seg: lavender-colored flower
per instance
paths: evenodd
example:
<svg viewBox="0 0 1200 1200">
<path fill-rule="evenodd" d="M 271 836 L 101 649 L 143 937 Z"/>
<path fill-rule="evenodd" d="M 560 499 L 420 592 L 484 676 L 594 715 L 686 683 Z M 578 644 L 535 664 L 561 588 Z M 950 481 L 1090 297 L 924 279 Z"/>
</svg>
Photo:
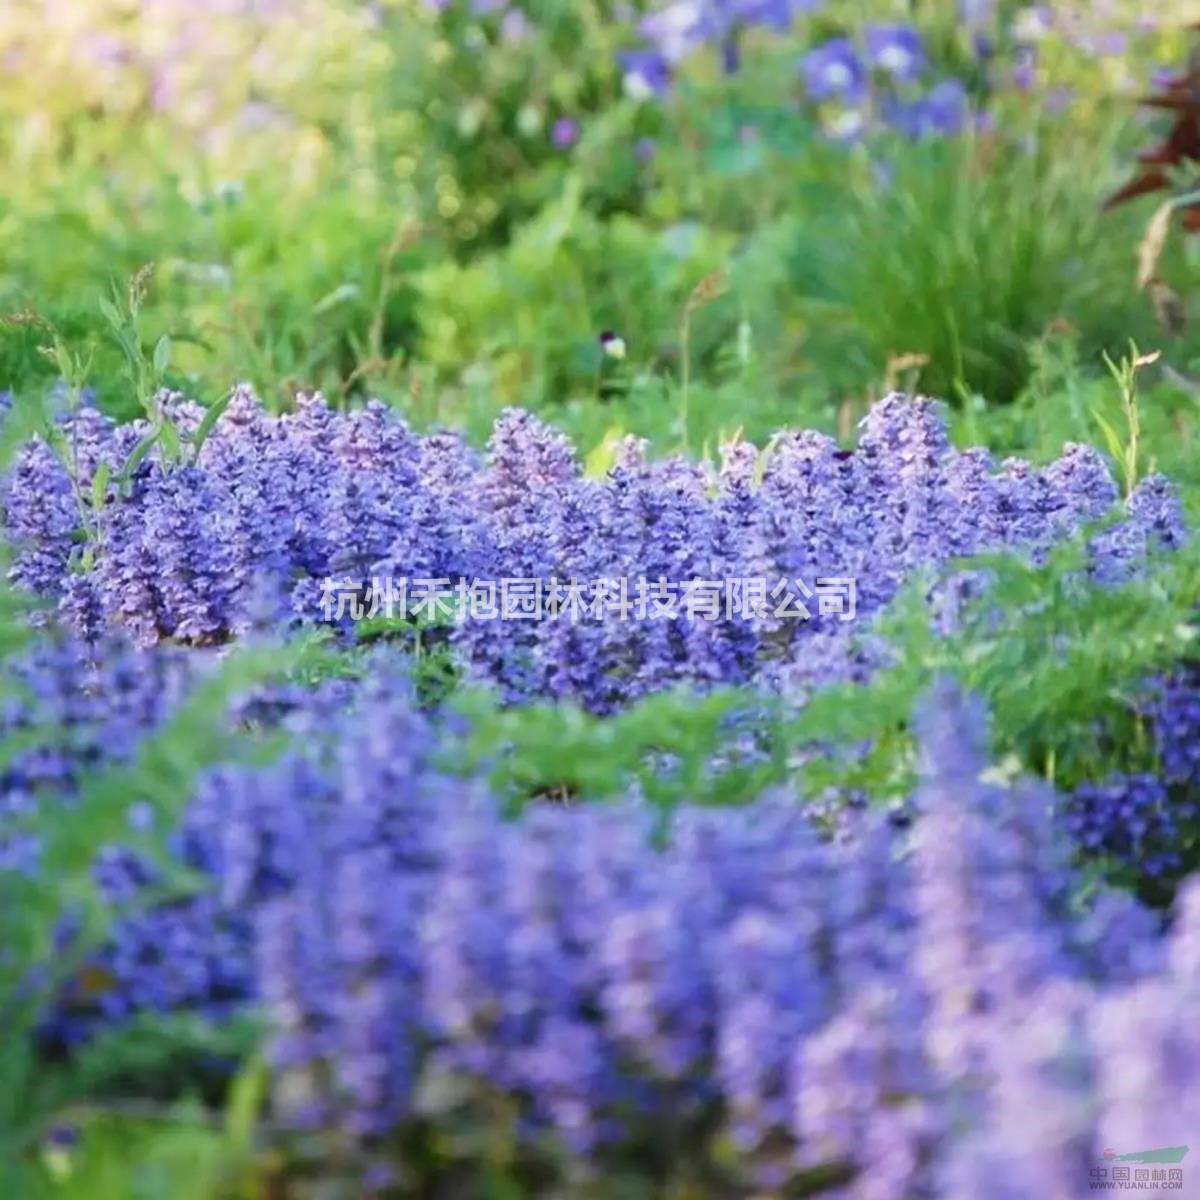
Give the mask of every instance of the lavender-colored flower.
<svg viewBox="0 0 1200 1200">
<path fill-rule="evenodd" d="M 634 155 L 641 162 L 645 163 L 654 158 L 658 150 L 658 142 L 652 137 L 641 137 L 634 144 Z"/>
<path fill-rule="evenodd" d="M 583 480 L 571 444 L 528 414 L 510 410 L 498 420 L 486 463 L 452 434 L 415 435 L 382 404 L 344 415 L 306 397 L 294 413 L 269 417 L 246 389 L 238 389 L 195 462 L 172 466 L 151 455 L 139 467 L 127 496 L 111 487 L 96 514 L 80 508 L 68 467 L 40 442 L 28 447 L 6 484 L 7 523 L 20 544 L 16 578 L 59 602 L 61 614 L 90 638 L 115 628 L 146 644 L 166 639 L 213 645 L 276 623 L 320 621 L 323 581 L 330 577 L 496 582 L 506 578 L 538 581 L 543 599 L 529 621 L 464 619 L 433 636 L 451 646 L 470 671 L 514 700 L 542 695 L 577 699 L 602 712 L 673 684 L 755 683 L 800 697 L 836 679 L 866 679 L 887 654 L 884 644 L 855 639 L 915 571 L 933 571 L 930 599 L 941 629 L 988 585 L 986 573 L 946 570 L 949 560 L 1008 548 L 1041 559 L 1052 544 L 1115 511 L 1112 478 L 1095 453 L 1074 447 L 1041 472 L 1015 460 L 997 468 L 980 451 L 955 452 L 935 406 L 893 395 L 874 408 L 854 454 L 810 433 L 781 437 L 768 452 L 740 445 L 714 487 L 705 472 L 679 460 L 651 463 L 633 444 L 622 448 L 608 480 Z M 1091 540 L 1094 582 L 1120 582 L 1142 570 L 1150 553 L 1179 546 L 1185 534 L 1177 500 L 1165 482 L 1151 478 L 1140 486 L 1123 515 Z M 637 604 L 638 586 L 706 580 L 761 580 L 783 589 L 768 612 L 665 619 Z M 116 429 L 81 412 L 76 425 L 80 471 L 104 460 L 119 468 L 140 433 L 138 426 Z M 802 596 L 823 576 L 856 580 L 857 621 L 838 622 Z M 626 581 L 627 617 L 601 618 L 596 587 L 601 580 Z M 165 401 L 188 428 L 200 415 L 174 397 Z"/>
<path fill-rule="evenodd" d="M 681 61 L 715 34 L 722 31 L 722 23 L 717 12 L 703 0 L 671 0 L 662 7 L 643 18 L 639 25 L 639 32 L 643 38 L 655 45 L 665 61 L 672 65 Z"/>
<path fill-rule="evenodd" d="M 742 37 L 746 31 L 761 27 L 778 33 L 788 31 L 799 15 L 820 7 L 820 0 L 666 0 L 643 17 L 636 26 L 646 45 L 632 52 L 621 55 L 627 90 L 637 98 L 646 98 L 665 90 L 672 70 L 692 55 L 707 48 L 716 49 L 726 74 L 739 70 L 742 58 Z"/>
<path fill-rule="evenodd" d="M 805 78 L 808 94 L 813 100 L 822 101 L 836 98 L 855 103 L 865 95 L 867 84 L 867 73 L 852 40 L 843 37 L 828 40 L 808 52 L 801 61 L 800 68 Z"/>
<path fill-rule="evenodd" d="M 1194 803 L 1173 804 L 1165 782 L 1151 774 L 1115 775 L 1099 784 L 1085 784 L 1076 789 L 1067 802 L 1064 823 L 1079 847 L 1089 856 L 1113 858 L 1153 877 L 1171 873 L 1183 865 L 1179 849 L 1181 819 L 1196 819 L 1200 813 Z"/>
<path fill-rule="evenodd" d="M 824 0 L 729 0 L 727 5 L 734 20 L 748 25 L 761 26 L 782 33 L 792 27 L 799 15 L 819 10 Z"/>
<path fill-rule="evenodd" d="M 1022 47 L 1017 50 L 1012 71 L 1012 84 L 1019 90 L 1026 91 L 1032 88 L 1036 80 L 1038 63 L 1036 51 L 1033 47 Z"/>
<path fill-rule="evenodd" d="M 906 136 L 914 139 L 929 136 L 946 136 L 958 134 L 967 126 L 970 113 L 969 100 L 964 86 L 959 80 L 945 80 L 935 85 L 924 95 L 914 100 L 904 100 L 890 96 L 884 107 L 884 118 L 889 125 Z"/>
<path fill-rule="evenodd" d="M 1191 790 L 1200 787 L 1200 682 L 1194 667 L 1186 667 L 1170 674 L 1152 687 L 1150 696 L 1144 707 L 1151 727 L 1163 779 L 1166 784 Z"/>
<path fill-rule="evenodd" d="M 524 12 L 517 8 L 510 8 L 503 15 L 500 25 L 500 33 L 503 41 L 510 44 L 518 43 L 526 40 L 531 35 L 533 28 L 532 24 Z"/>
<path fill-rule="evenodd" d="M 640 100 L 660 95 L 669 87 L 671 80 L 670 64 L 662 54 L 653 50 L 637 50 L 624 53 L 618 59 L 622 68 L 625 92 L 633 99 Z"/>
<path fill-rule="evenodd" d="M 994 16 L 995 0 L 958 0 L 958 18 L 965 25 L 975 27 L 989 25 Z"/>
<path fill-rule="evenodd" d="M 920 33 L 913 27 L 901 25 L 868 25 L 864 31 L 867 61 L 899 82 L 906 82 L 916 78 L 924 69 L 926 60 Z"/>
<path fill-rule="evenodd" d="M 817 1179 L 870 1181 L 871 1196 L 973 1195 L 1007 1147 L 1015 1179 L 1067 1200 L 1106 1129 L 1147 1109 L 1164 1131 L 1181 1130 L 1196 1112 L 1195 1039 L 1186 1017 L 1200 996 L 1198 893 L 1185 887 L 1169 935 L 1132 897 L 1082 896 L 1055 813 L 1061 802 L 1039 785 L 988 782 L 984 712 L 948 684 L 928 696 L 918 719 L 923 777 L 904 820 L 866 810 L 831 841 L 796 797 L 767 793 L 740 809 L 679 808 L 663 826 L 636 796 L 613 806 L 537 807 L 512 820 L 481 782 L 445 775 L 442 719 L 420 714 L 393 656 L 379 655 L 349 690 L 274 689 L 242 700 L 233 719 L 295 731 L 298 740 L 274 763 L 228 763 L 205 777 L 169 846 L 203 886 L 165 902 L 153 890 L 162 880 L 127 847 L 106 847 L 96 866 L 119 915 L 109 942 L 89 960 L 88 978 L 112 981 L 98 994 L 70 986 L 45 1031 L 58 1045 L 145 1012 L 200 1012 L 217 1019 L 252 1006 L 267 1019 L 274 1119 L 331 1133 L 375 1166 L 393 1134 L 510 1114 L 504 1127 L 516 1160 L 557 1143 L 579 1168 L 599 1172 L 673 1136 L 689 1146 L 689 1163 L 728 1173 L 738 1191 L 787 1188 Z M 177 648 L 116 657 L 80 692 L 78 648 L 33 660 L 26 670 L 34 700 L 73 721 L 69 750 L 30 756 L 8 768 L 0 827 L 53 796 L 69 800 L 80 775 L 112 752 L 130 753 L 171 707 Z M 931 410 L 892 402 L 869 424 L 863 458 L 892 453 L 906 496 L 943 481 L 950 449 Z M 778 444 L 767 511 L 786 502 L 816 508 L 859 469 L 811 435 Z M 644 551 L 656 511 L 643 491 L 668 479 L 695 505 L 707 494 L 680 463 L 655 468 L 629 447 L 623 459 L 624 512 L 646 518 L 631 543 Z M 502 462 L 522 439 L 537 444 L 536 470 L 570 493 L 576 482 L 546 433 L 512 417 L 489 470 L 498 497 L 512 480 Z M 745 512 L 748 458 L 732 447 L 720 481 L 732 511 Z M 11 727 L 36 717 L 14 700 Z"/>
<path fill-rule="evenodd" d="M 580 131 L 578 122 L 574 119 L 569 117 L 561 117 L 554 123 L 551 133 L 551 139 L 553 144 L 557 149 L 564 150 L 570 149 L 578 139 Z"/>
<path fill-rule="evenodd" d="M 942 135 L 953 135 L 962 132 L 967 123 L 969 112 L 969 99 L 964 85 L 959 80 L 949 79 L 934 85 L 922 100 L 921 108 L 923 129 Z"/>
<path fill-rule="evenodd" d="M 1174 550 L 1182 546 L 1186 538 L 1186 524 L 1179 498 L 1169 481 L 1161 475 L 1153 475 L 1140 482 L 1129 499 L 1128 510 L 1134 524 L 1144 531 L 1150 547 L 1157 550 Z"/>
</svg>

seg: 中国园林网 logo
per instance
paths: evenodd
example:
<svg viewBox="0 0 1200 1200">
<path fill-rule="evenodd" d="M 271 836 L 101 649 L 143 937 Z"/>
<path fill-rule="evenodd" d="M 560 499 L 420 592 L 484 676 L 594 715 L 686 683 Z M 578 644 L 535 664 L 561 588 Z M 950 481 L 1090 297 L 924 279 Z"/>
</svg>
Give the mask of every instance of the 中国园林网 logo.
<svg viewBox="0 0 1200 1200">
<path fill-rule="evenodd" d="M 1174 1164 L 1181 1164 L 1190 1147 L 1184 1145 L 1123 1153 L 1110 1148 L 1104 1150 L 1100 1159 L 1104 1166 L 1092 1167 L 1091 1173 L 1091 1190 L 1106 1189 L 1162 1190 L 1171 1191 L 1183 1189 L 1183 1168 Z"/>
<path fill-rule="evenodd" d="M 1114 1150 L 1106 1148 L 1102 1156 L 1102 1161 L 1109 1162 L 1176 1163 L 1181 1163 L 1188 1152 L 1189 1148 L 1187 1145 L 1127 1153 L 1118 1153 Z"/>
</svg>

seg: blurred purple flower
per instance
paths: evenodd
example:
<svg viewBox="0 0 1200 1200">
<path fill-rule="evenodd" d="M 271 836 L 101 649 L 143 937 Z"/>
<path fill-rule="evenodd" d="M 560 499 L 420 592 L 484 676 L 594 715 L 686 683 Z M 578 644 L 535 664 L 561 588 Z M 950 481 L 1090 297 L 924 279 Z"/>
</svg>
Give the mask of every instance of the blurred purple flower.
<svg viewBox="0 0 1200 1200">
<path fill-rule="evenodd" d="M 962 132 L 969 112 L 969 99 L 964 84 L 956 79 L 949 79 L 936 84 L 925 96 L 922 103 L 922 110 L 925 127 L 935 133 L 950 135 Z"/>
<path fill-rule="evenodd" d="M 666 58 L 655 50 L 636 50 L 621 54 L 618 60 L 624 72 L 623 82 L 626 93 L 636 100 L 646 99 L 653 95 L 661 95 L 671 82 L 671 68 Z"/>
<path fill-rule="evenodd" d="M 521 41 L 528 37 L 532 29 L 530 21 L 522 10 L 514 8 L 506 12 L 500 23 L 500 31 L 501 37 L 505 42 L 514 43 Z"/>
<path fill-rule="evenodd" d="M 667 5 L 643 18 L 639 25 L 639 32 L 645 39 L 653 44 L 669 64 L 677 64 L 711 38 L 725 32 L 724 24 L 703 0 L 672 0 Z"/>
<path fill-rule="evenodd" d="M 1014 63 L 1011 75 L 1013 86 L 1020 90 L 1025 91 L 1033 88 L 1037 75 L 1037 53 L 1032 47 L 1019 48 L 1014 57 Z"/>
<path fill-rule="evenodd" d="M 562 117 L 557 120 L 552 128 L 551 139 L 554 146 L 561 150 L 568 150 L 577 142 L 580 131 L 578 122 L 572 118 Z"/>
<path fill-rule="evenodd" d="M 1098 32 L 1088 39 L 1088 48 L 1097 55 L 1114 57 L 1126 54 L 1129 48 L 1129 39 L 1128 34 L 1121 30 L 1110 29 Z"/>
<path fill-rule="evenodd" d="M 995 15 L 996 0 L 958 0 L 958 18 L 961 23 L 969 27 L 979 27 L 989 24 Z"/>
<path fill-rule="evenodd" d="M 728 7 L 734 20 L 742 24 L 760 26 L 783 32 L 791 28 L 797 16 L 802 13 L 815 11 L 822 7 L 823 0 L 730 0 Z"/>
<path fill-rule="evenodd" d="M 1176 67 L 1161 66 L 1154 69 L 1150 76 L 1150 92 L 1157 92 L 1165 90 L 1171 85 L 1177 82 L 1180 73 Z"/>
<path fill-rule="evenodd" d="M 800 68 L 805 78 L 807 91 L 811 99 L 819 101 L 838 97 L 853 102 L 863 98 L 867 85 L 867 72 L 852 41 L 848 38 L 840 37 L 826 41 L 808 52 L 801 61 Z"/>
<path fill-rule="evenodd" d="M 1044 101 L 1044 107 L 1046 112 L 1051 115 L 1059 115 L 1067 111 L 1074 102 L 1077 94 L 1074 88 L 1066 85 L 1059 85 L 1048 89 L 1045 94 Z"/>
<path fill-rule="evenodd" d="M 926 59 L 919 32 L 915 28 L 902 25 L 867 25 L 865 32 L 867 59 L 872 66 L 884 71 L 899 82 L 907 82 L 917 77 L 925 67 Z"/>
</svg>

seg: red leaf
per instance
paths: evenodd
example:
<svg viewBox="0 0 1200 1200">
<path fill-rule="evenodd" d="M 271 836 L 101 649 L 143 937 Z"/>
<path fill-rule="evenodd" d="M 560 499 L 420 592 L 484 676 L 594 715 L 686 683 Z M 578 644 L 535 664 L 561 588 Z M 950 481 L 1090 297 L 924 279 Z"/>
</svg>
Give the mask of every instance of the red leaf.
<svg viewBox="0 0 1200 1200">
<path fill-rule="evenodd" d="M 1157 167 L 1142 172 L 1106 198 L 1102 206 L 1105 211 L 1133 198 L 1165 189 L 1169 186 L 1170 181 L 1166 173 Z"/>
<path fill-rule="evenodd" d="M 1200 122 L 1194 114 L 1186 113 L 1179 116 L 1173 125 L 1166 139 L 1151 149 L 1138 154 L 1138 161 L 1148 165 L 1154 164 L 1175 166 L 1185 160 L 1200 161 Z"/>
</svg>

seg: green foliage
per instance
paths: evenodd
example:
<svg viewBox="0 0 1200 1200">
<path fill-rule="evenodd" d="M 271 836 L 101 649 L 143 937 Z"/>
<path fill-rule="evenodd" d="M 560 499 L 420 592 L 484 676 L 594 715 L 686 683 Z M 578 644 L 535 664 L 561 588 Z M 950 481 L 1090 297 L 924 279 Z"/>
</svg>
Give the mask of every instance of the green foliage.
<svg viewBox="0 0 1200 1200">
<path fill-rule="evenodd" d="M 1125 345 L 1130 334 L 1150 334 L 1148 307 L 1131 291 L 1132 257 L 1113 250 L 1136 240 L 1129 219 L 1096 217 L 1096 199 L 1079 181 L 1099 176 L 1113 157 L 1112 138 L 1119 128 L 1110 121 L 1087 131 L 1047 119 L 1043 123 L 955 140 L 931 141 L 901 148 L 881 161 L 864 156 L 847 168 L 841 200 L 807 223 L 797 253 L 797 285 L 831 304 L 827 359 L 841 347 L 847 363 L 841 376 L 849 386 L 881 375 L 886 362 L 903 353 L 928 357 L 919 382 L 930 393 L 956 399 L 964 386 L 1000 404 L 1018 393 L 1029 377 L 1028 344 L 1057 319 L 1084 331 L 1083 356 L 1093 362 L 1101 350 Z"/>
<path fill-rule="evenodd" d="M 164 176 L 142 197 L 145 219 L 135 231 L 107 224 L 107 212 L 72 211 L 79 190 L 66 180 L 57 213 L 38 218 L 49 226 L 7 249 L 0 279 L 0 308 L 37 307 L 70 344 L 95 346 L 91 381 L 106 408 L 128 418 L 142 413 L 155 346 L 163 345 L 158 371 L 202 398 L 216 398 L 243 378 L 281 404 L 298 388 L 325 388 L 334 398 L 375 379 L 394 378 L 413 339 L 411 265 L 424 253 L 407 211 L 339 186 L 318 200 L 289 192 L 278 181 L 253 178 L 237 189 L 215 187 L 192 201 L 182 193 L 182 181 Z M 0 362 L 6 383 L 18 390 L 52 382 L 58 372 L 41 358 L 35 332 L 18 328 L 0 340 Z M 128 278 L 149 261 L 157 264 L 154 287 L 139 315 L 119 303 L 102 313 L 89 298 L 108 293 L 112 277 Z M 140 336 L 131 336 L 130 316 L 139 317 Z"/>
<path fill-rule="evenodd" d="M 1190 548 L 1159 562 L 1147 577 L 1117 588 L 1090 586 L 1080 574 L 1086 563 L 1086 547 L 1079 541 L 1056 548 L 1040 566 L 1009 555 L 971 563 L 989 578 L 987 593 L 967 604 L 959 627 L 947 638 L 933 633 L 924 594 L 932 580 L 915 580 L 892 607 L 882 627 L 894 648 L 894 662 L 864 687 L 833 687 L 815 695 L 798 719 L 797 736 L 827 745 L 871 748 L 865 758 L 815 758 L 802 772 L 808 788 L 848 783 L 881 798 L 902 794 L 910 784 L 911 747 L 907 726 L 914 702 L 939 674 L 950 674 L 989 703 L 997 755 L 1014 755 L 1024 768 L 1047 776 L 1064 789 L 1115 770 L 1149 766 L 1145 739 L 1137 734 L 1134 706 L 1148 677 L 1195 652 L 1197 604 L 1200 600 L 1200 554 Z"/>
<path fill-rule="evenodd" d="M 595 717 L 570 704 L 502 708 L 488 692 L 462 692 L 453 701 L 454 710 L 469 718 L 468 733 L 446 751 L 447 766 L 470 773 L 487 767 L 491 786 L 515 808 L 534 802 L 612 801 L 636 791 L 664 815 L 680 803 L 733 804 L 749 801 L 786 774 L 786 720 L 776 701 L 728 688 L 703 695 L 683 691 L 656 694 L 611 717 Z"/>
<path fill-rule="evenodd" d="M 423 273 L 420 282 L 422 323 L 425 333 L 421 354 L 452 386 L 442 389 L 443 402 L 453 406 L 455 387 L 484 393 L 491 402 L 558 402 L 582 395 L 595 400 L 600 362 L 597 338 L 602 329 L 635 332 L 638 361 L 652 368 L 677 361 L 677 321 L 694 286 L 724 263 L 730 239 L 714 236 L 694 221 L 658 231 L 621 215 L 602 222 L 584 207 L 581 181 L 571 176 L 562 193 L 525 224 L 503 251 L 464 266 L 448 261 Z"/>
<path fill-rule="evenodd" d="M 1076 88 L 1078 102 L 1051 113 L 1047 88 L 996 96 L 949 4 L 919 14 L 937 70 L 954 72 L 992 111 L 989 131 L 949 141 L 874 134 L 856 148 L 830 143 L 803 99 L 795 59 L 808 45 L 888 9 L 881 3 L 856 16 L 830 11 L 800 21 L 792 38 L 759 32 L 748 41 L 742 71 L 724 76 L 715 55 L 701 55 L 681 68 L 670 101 L 643 103 L 624 95 L 616 55 L 635 40 L 610 0 L 530 4 L 527 35 L 504 40 L 496 21 L 389 0 L 365 23 L 354 5 L 328 5 L 327 49 L 319 85 L 296 86 L 304 65 L 254 84 L 296 116 L 285 132 L 240 134 L 246 153 L 230 155 L 170 126 L 171 113 L 131 123 L 128 111 L 62 95 L 61 125 L 25 153 L 26 170 L 0 200 L 0 312 L 38 308 L 70 346 L 91 347 L 91 379 L 107 409 L 129 417 L 142 411 L 158 347 L 158 374 L 211 403 L 245 378 L 281 407 L 300 389 L 321 388 L 340 401 L 377 392 L 423 421 L 452 420 L 479 430 L 502 403 L 565 406 L 592 427 L 599 329 L 616 327 L 629 341 L 629 386 L 608 405 L 628 429 L 698 446 L 718 428 L 774 429 L 781 416 L 827 424 L 840 402 L 878 389 L 896 355 L 925 355 L 919 384 L 956 402 L 965 389 L 998 404 L 1024 393 L 1036 372 L 1032 347 L 1057 317 L 1080 330 L 1079 358 L 1089 377 L 1101 374 L 1100 351 L 1157 344 L 1150 304 L 1132 288 L 1138 207 L 1100 216 L 1096 201 L 1130 140 L 1127 109 L 1111 100 L 1112 71 L 1051 40 L 1040 48 L 1048 79 Z M 40 353 L 40 332 L 19 324 L 0 336 L 0 385 L 39 390 L 63 373 Z M 124 316 L 99 312 L 92 298 L 152 261 L 158 278 L 134 340 Z M 727 281 L 723 297 L 695 314 L 685 355 L 679 325 L 691 290 L 717 270 Z M 1174 47 L 1167 35 L 1139 41 L 1132 78 Z M 579 141 L 568 151 L 555 145 L 551 130 L 562 117 L 578 123 Z M 1186 296 L 1194 263 L 1185 246 L 1171 284 Z M 1177 367 L 1196 353 L 1190 334 L 1170 350 Z"/>
<path fill-rule="evenodd" d="M 802 804 L 836 789 L 864 793 L 882 803 L 905 796 L 913 785 L 913 744 L 908 724 L 916 702 L 938 676 L 949 673 L 989 703 L 996 754 L 1067 789 L 1115 771 L 1154 767 L 1135 709 L 1149 677 L 1194 654 L 1200 596 L 1200 552 L 1187 549 L 1157 563 L 1148 576 L 1118 588 L 1100 587 L 1085 580 L 1086 546 L 1081 540 L 1055 549 L 1040 566 L 1007 554 L 970 563 L 990 580 L 986 595 L 969 601 L 953 634 L 933 631 L 926 596 L 935 576 L 916 579 L 894 602 L 877 627 L 892 647 L 891 663 L 866 684 L 837 685 L 817 691 L 800 709 L 730 688 L 707 694 L 663 692 L 611 717 L 593 717 L 568 704 L 502 708 L 488 692 L 459 692 L 451 707 L 469 719 L 467 735 L 449 745 L 447 766 L 467 773 L 487 767 L 492 786 L 516 808 L 531 802 L 574 803 L 615 800 L 636 791 L 664 814 L 680 803 L 738 804 L 773 786 L 787 786 Z"/>
</svg>

